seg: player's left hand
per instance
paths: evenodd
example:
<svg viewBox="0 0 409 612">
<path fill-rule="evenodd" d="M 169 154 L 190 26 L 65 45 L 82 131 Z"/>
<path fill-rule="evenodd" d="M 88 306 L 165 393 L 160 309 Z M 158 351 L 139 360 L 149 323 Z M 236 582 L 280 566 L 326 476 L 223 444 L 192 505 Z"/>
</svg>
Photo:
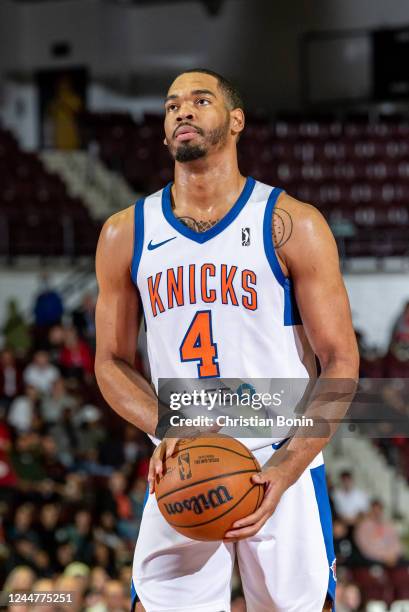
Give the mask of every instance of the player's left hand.
<svg viewBox="0 0 409 612">
<path fill-rule="evenodd" d="M 265 492 L 263 500 L 258 510 L 244 518 L 235 522 L 230 530 L 225 535 L 224 541 L 230 543 L 250 537 L 256 534 L 266 522 L 273 513 L 282 495 L 288 487 L 292 484 L 287 475 L 282 472 L 279 467 L 274 466 L 267 468 L 263 471 L 252 476 L 252 481 L 256 484 L 264 484 L 265 488 Z"/>
</svg>

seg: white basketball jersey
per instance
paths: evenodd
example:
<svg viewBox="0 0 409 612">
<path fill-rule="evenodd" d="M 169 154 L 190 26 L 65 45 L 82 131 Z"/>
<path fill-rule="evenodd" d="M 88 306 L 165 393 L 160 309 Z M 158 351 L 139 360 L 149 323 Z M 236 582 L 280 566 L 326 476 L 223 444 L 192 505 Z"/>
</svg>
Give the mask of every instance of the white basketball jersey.
<svg viewBox="0 0 409 612">
<path fill-rule="evenodd" d="M 281 190 L 261 183 L 249 177 L 236 203 L 218 223 L 203 233 L 195 232 L 174 216 L 171 203 L 170 185 L 135 204 L 135 234 L 132 278 L 140 293 L 146 323 L 148 352 L 152 379 L 156 389 L 159 378 L 307 378 L 315 365 L 314 356 L 305 338 L 294 299 L 291 282 L 282 272 L 273 246 L 272 225 L 274 207 Z"/>
</svg>

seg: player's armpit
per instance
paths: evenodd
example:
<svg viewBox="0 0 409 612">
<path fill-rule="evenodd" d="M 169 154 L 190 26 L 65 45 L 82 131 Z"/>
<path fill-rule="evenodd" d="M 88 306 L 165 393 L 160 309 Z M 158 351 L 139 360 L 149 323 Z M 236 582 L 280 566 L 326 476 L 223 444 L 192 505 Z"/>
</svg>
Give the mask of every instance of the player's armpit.
<svg viewBox="0 0 409 612">
<path fill-rule="evenodd" d="M 131 278 L 130 269 L 132 260 L 134 224 L 133 206 L 109 218 L 101 232 L 98 244 L 96 258 L 96 269 L 99 292 L 96 309 L 96 347 L 95 370 L 98 383 L 104 398 L 118 414 L 145 432 L 154 433 L 157 422 L 157 400 L 149 384 L 134 368 L 140 319 L 139 296 Z"/>
<path fill-rule="evenodd" d="M 332 612 L 333 608 L 333 603 L 331 599 L 332 598 L 327 597 L 323 608 L 323 612 Z"/>
</svg>

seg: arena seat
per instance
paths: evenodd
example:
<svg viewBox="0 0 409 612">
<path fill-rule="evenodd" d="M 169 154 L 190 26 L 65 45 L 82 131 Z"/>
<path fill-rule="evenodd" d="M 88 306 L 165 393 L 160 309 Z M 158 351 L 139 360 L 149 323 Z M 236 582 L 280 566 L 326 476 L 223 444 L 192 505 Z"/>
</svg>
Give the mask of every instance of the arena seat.
<svg viewBox="0 0 409 612">
<path fill-rule="evenodd" d="M 370 567 L 362 567 L 354 568 L 353 571 L 354 579 L 359 586 L 362 594 L 365 601 L 374 600 L 379 600 L 387 602 L 390 605 L 394 600 L 394 589 L 391 583 L 387 572 L 380 566 L 372 566 Z"/>
<path fill-rule="evenodd" d="M 0 190 L 0 213 L 2 221 L 2 239 L 0 249 L 0 254 L 8 257 L 28 255 L 55 256 L 78 254 L 90 255 L 94 253 L 100 224 L 96 224 L 90 217 L 88 210 L 82 201 L 69 195 L 65 185 L 60 177 L 47 171 L 40 159 L 35 153 L 21 151 L 11 133 L 0 128 L 0 170 L 3 180 Z"/>
<path fill-rule="evenodd" d="M 309 117 L 288 113 L 272 123 L 265 119 L 249 119 L 238 148 L 240 165 L 244 174 L 249 174 L 266 183 L 281 186 L 290 194 L 323 210 L 328 219 L 339 219 L 339 213 L 331 215 L 331 209 L 353 210 L 355 215 L 344 214 L 357 231 L 349 238 L 345 253 L 350 256 L 377 256 L 379 252 L 379 235 L 369 235 L 368 230 L 384 228 L 388 230 L 383 236 L 383 255 L 402 255 L 409 251 L 403 232 L 390 233 L 388 229 L 403 230 L 409 215 L 409 123 L 397 116 L 386 117 L 377 122 L 370 122 L 366 115 L 351 115 L 344 123 L 332 117 Z M 84 147 L 93 139 L 99 143 L 102 158 L 108 166 L 121 172 L 134 189 L 147 193 L 160 188 L 172 178 L 172 163 L 163 143 L 163 117 L 147 113 L 139 124 L 128 113 L 87 114 L 82 130 Z"/>
</svg>

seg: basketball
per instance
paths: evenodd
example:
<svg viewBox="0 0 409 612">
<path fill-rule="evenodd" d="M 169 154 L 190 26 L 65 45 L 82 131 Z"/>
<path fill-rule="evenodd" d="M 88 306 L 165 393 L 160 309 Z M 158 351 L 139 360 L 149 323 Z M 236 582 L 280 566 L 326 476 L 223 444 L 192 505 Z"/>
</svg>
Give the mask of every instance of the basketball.
<svg viewBox="0 0 409 612">
<path fill-rule="evenodd" d="M 164 462 L 163 475 L 154 486 L 159 509 L 166 520 L 176 531 L 192 539 L 212 541 L 222 540 L 225 534 L 232 526 L 234 522 L 254 512 L 260 506 L 264 493 L 264 486 L 255 484 L 251 481 L 252 475 L 260 471 L 260 466 L 250 450 L 237 440 L 227 436 L 184 439 L 179 442 L 173 455 Z"/>
</svg>

